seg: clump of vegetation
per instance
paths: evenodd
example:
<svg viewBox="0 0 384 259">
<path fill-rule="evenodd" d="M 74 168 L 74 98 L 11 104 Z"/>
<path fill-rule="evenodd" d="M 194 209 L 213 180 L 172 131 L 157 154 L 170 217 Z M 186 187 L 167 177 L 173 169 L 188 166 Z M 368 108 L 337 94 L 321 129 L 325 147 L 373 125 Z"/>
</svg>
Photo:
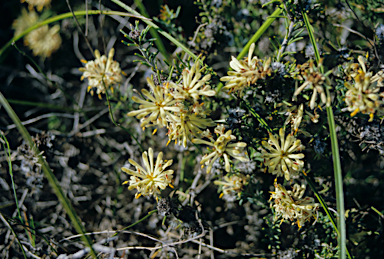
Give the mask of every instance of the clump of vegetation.
<svg viewBox="0 0 384 259">
<path fill-rule="evenodd" d="M 198 0 L 194 2 L 130 1 L 126 4 L 118 0 L 80 3 L 76 5 L 27 0 L 23 3 L 7 3 L 14 19 L 5 22 L 1 32 L 9 40 L 0 50 L 1 73 L 0 104 L 0 168 L 1 258 L 129 258 L 203 258 L 207 257 L 318 258 L 378 258 L 383 256 L 383 189 L 384 50 L 384 17 L 381 3 L 374 1 L 335 2 L 331 1 L 298 1 Z"/>
</svg>

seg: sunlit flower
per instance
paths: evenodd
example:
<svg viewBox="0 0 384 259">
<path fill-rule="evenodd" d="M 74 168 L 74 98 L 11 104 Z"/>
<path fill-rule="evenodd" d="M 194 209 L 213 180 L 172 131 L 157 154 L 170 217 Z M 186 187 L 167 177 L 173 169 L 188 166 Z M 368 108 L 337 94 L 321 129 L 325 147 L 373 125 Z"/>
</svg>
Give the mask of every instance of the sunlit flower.
<svg viewBox="0 0 384 259">
<path fill-rule="evenodd" d="M 39 12 L 45 7 L 49 7 L 51 2 L 51 0 L 21 0 L 21 3 L 26 2 L 28 5 L 29 10 L 32 10 L 34 6 L 35 7 L 36 7 Z"/>
<path fill-rule="evenodd" d="M 245 175 L 241 174 L 235 174 L 237 175 L 233 175 L 229 176 L 229 175 L 224 176 L 223 181 L 218 180 L 214 181 L 214 184 L 217 185 L 222 186 L 222 193 L 220 194 L 220 198 L 226 195 L 234 196 L 235 195 L 240 195 L 241 191 L 243 190 L 245 185 L 248 183 L 248 179 Z"/>
<path fill-rule="evenodd" d="M 161 151 L 158 155 L 155 164 L 154 163 L 153 151 L 150 147 L 147 154 L 147 150 L 142 154 L 142 158 L 145 169 L 132 159 L 127 160 L 136 168 L 136 172 L 126 167 L 120 168 L 125 172 L 131 176 L 129 181 L 126 181 L 122 184 L 129 184 L 128 190 L 131 190 L 136 188 L 137 192 L 135 196 L 137 198 L 143 195 L 153 195 L 158 197 L 161 191 L 165 189 L 168 185 L 172 187 L 171 182 L 173 175 L 174 170 L 169 170 L 163 171 L 168 167 L 172 165 L 173 160 L 163 161 L 163 154 Z"/>
<path fill-rule="evenodd" d="M 279 136 L 270 133 L 268 142 L 262 140 L 262 144 L 265 149 L 262 149 L 262 158 L 264 158 L 264 163 L 268 168 L 268 172 L 278 176 L 284 176 L 286 180 L 290 180 L 292 175 L 298 175 L 304 164 L 305 163 L 300 159 L 304 159 L 304 154 L 300 153 L 296 153 L 304 149 L 304 147 L 301 143 L 301 140 L 295 138 L 293 135 L 289 134 L 285 140 L 285 133 L 282 127 L 279 132 Z M 280 135 L 280 145 L 278 140 Z"/>
<path fill-rule="evenodd" d="M 374 75 L 371 79 L 372 82 L 377 82 L 377 86 L 379 87 L 383 87 L 384 85 L 384 70 L 379 71 L 376 75 Z"/>
<path fill-rule="evenodd" d="M 290 125 L 292 126 L 292 130 L 295 134 L 298 131 L 301 124 L 303 120 L 304 115 L 306 115 L 305 119 L 306 118 L 309 118 L 313 123 L 317 123 L 318 122 L 319 114 L 317 114 L 315 109 L 314 114 L 304 109 L 304 104 L 300 104 L 299 106 L 295 105 L 287 105 L 283 106 L 283 110 L 278 113 L 288 116 L 284 124 L 285 125 L 291 124 Z"/>
<path fill-rule="evenodd" d="M 169 94 L 169 89 L 167 85 L 163 86 L 155 85 L 152 79 L 148 77 L 147 82 L 151 89 L 152 95 L 147 89 L 142 89 L 142 95 L 148 99 L 145 100 L 135 96 L 132 97 L 132 100 L 137 103 L 140 103 L 139 110 L 132 111 L 127 114 L 129 116 L 135 116 L 139 119 L 141 119 L 141 127 L 146 127 L 150 122 L 153 125 L 157 125 L 161 127 L 167 126 L 167 116 L 171 115 L 171 112 L 179 112 L 180 110 L 179 106 L 176 105 L 177 101 Z"/>
<path fill-rule="evenodd" d="M 274 204 L 272 205 L 275 210 L 275 220 L 281 217 L 282 221 L 285 220 L 295 221 L 300 229 L 304 224 L 307 221 L 312 217 L 316 218 L 315 214 L 319 207 L 319 204 L 315 202 L 312 197 L 308 197 L 302 198 L 305 191 L 305 187 L 303 184 L 302 186 L 295 184 L 292 191 L 287 191 L 282 185 L 275 183 L 275 191 L 271 193 L 271 199 L 274 199 Z"/>
<path fill-rule="evenodd" d="M 29 11 L 29 12 L 25 9 L 23 8 L 21 11 L 21 15 L 12 23 L 12 27 L 15 31 L 14 35 L 16 36 L 20 34 L 30 27 L 34 25 L 38 20 L 39 17 L 37 13 L 33 10 Z"/>
<path fill-rule="evenodd" d="M 223 157 L 225 162 L 225 168 L 226 172 L 230 172 L 230 165 L 229 156 L 230 156 L 244 162 L 249 161 L 249 160 L 244 150 L 247 144 L 243 142 L 231 143 L 229 142 L 236 140 L 235 136 L 230 133 L 232 133 L 231 129 L 224 133 L 225 130 L 224 125 L 218 125 L 215 129 L 215 133 L 219 135 L 216 141 L 214 140 L 212 136 L 206 133 L 207 132 L 203 133 L 204 136 L 210 139 L 210 142 L 198 138 L 192 140 L 193 143 L 198 144 L 204 144 L 208 145 L 212 147 L 212 153 L 204 155 L 200 163 L 207 165 L 207 174 L 211 171 L 213 164 L 218 158 Z"/>
<path fill-rule="evenodd" d="M 26 35 L 24 43 L 30 48 L 35 56 L 39 56 L 44 59 L 47 57 L 51 56 L 52 53 L 58 50 L 60 46 L 62 41 L 59 33 L 60 25 L 56 25 L 51 28 L 47 25 L 41 27 L 34 30 Z"/>
<path fill-rule="evenodd" d="M 324 85 L 326 78 L 319 70 L 322 65 L 322 60 L 320 60 L 318 68 L 314 65 L 313 61 L 309 63 L 309 67 L 302 75 L 305 81 L 294 93 L 294 96 L 296 96 L 301 92 L 308 89 L 313 91 L 312 96 L 310 102 L 310 109 L 314 109 L 316 105 L 317 95 L 319 94 L 321 100 L 323 104 L 326 104 L 327 100 L 326 95 L 324 89 Z"/>
<path fill-rule="evenodd" d="M 244 89 L 252 84 L 254 84 L 260 79 L 265 79 L 267 75 L 271 74 L 272 70 L 270 66 L 271 64 L 271 58 L 265 61 L 261 60 L 256 57 L 252 57 L 255 47 L 255 43 L 252 43 L 249 49 L 248 56 L 242 60 L 237 60 L 233 55 L 230 63 L 230 67 L 235 71 L 228 71 L 228 76 L 225 76 L 220 79 L 222 81 L 227 82 L 223 88 L 232 92 L 239 92 L 241 93 Z"/>
<path fill-rule="evenodd" d="M 345 82 L 345 86 L 348 90 L 346 93 L 345 101 L 347 106 L 347 110 L 351 112 L 351 116 L 353 116 L 360 112 L 364 114 L 370 114 L 370 121 L 372 121 L 375 112 L 382 109 L 384 93 L 379 93 L 382 82 L 383 79 L 379 73 L 373 77 L 371 72 L 367 72 L 364 59 L 362 56 L 358 56 L 358 60 L 360 64 L 360 68 L 356 70 L 356 66 L 352 66 L 354 70 L 350 70 L 349 73 L 354 80 L 354 84 L 348 83 L 350 82 Z"/>
<path fill-rule="evenodd" d="M 201 132 L 208 127 L 212 127 L 216 125 L 211 118 L 207 118 L 207 111 L 203 111 L 195 112 L 193 107 L 197 106 L 201 107 L 198 103 L 186 110 L 182 109 L 178 112 L 174 114 L 170 114 L 169 117 L 168 134 L 169 139 L 168 143 L 173 140 L 177 143 L 181 144 L 182 143 L 185 148 L 187 145 L 187 140 L 191 140 L 193 136 L 195 137 L 199 137 Z"/>
<path fill-rule="evenodd" d="M 112 47 L 108 54 L 108 58 L 104 55 L 101 56 L 99 51 L 97 50 L 94 52 L 96 59 L 91 61 L 82 60 L 83 64 L 84 62 L 86 66 L 78 69 L 83 72 L 81 79 L 88 78 L 88 91 L 93 95 L 94 90 L 96 87 L 96 94 L 99 95 L 106 92 L 106 90 L 116 84 L 120 83 L 122 80 L 122 72 L 120 66 L 118 62 L 113 60 L 113 57 L 115 52 Z"/>
<path fill-rule="evenodd" d="M 206 84 L 211 78 L 210 74 L 205 75 L 202 79 L 202 75 L 200 71 L 200 63 L 197 59 L 195 63 L 189 71 L 186 67 L 183 71 L 183 79 L 182 83 L 178 84 L 170 82 L 170 86 L 172 89 L 171 93 L 175 99 L 179 100 L 183 100 L 197 102 L 201 96 L 213 96 L 217 93 L 211 89 L 210 85 Z"/>
</svg>

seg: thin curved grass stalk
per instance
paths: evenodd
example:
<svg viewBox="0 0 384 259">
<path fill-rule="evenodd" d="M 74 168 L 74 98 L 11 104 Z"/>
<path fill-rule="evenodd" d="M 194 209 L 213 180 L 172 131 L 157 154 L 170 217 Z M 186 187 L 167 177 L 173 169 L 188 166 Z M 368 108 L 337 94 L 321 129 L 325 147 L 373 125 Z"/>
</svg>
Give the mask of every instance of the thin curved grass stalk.
<svg viewBox="0 0 384 259">
<path fill-rule="evenodd" d="M 44 173 L 55 193 L 71 220 L 74 227 L 79 234 L 83 234 L 82 239 L 86 246 L 90 248 L 91 253 L 94 258 L 96 258 L 96 254 L 93 249 L 91 240 L 86 236 L 84 235 L 85 231 L 79 218 L 71 204 L 64 194 L 59 184 L 57 179 L 53 173 L 49 166 L 34 143 L 29 133 L 23 125 L 18 117 L 1 92 L 0 93 L 0 102 L 18 129 L 23 138 L 33 151 L 34 155 L 38 158 L 39 165 L 40 163 L 42 167 L 42 170 Z"/>
<path fill-rule="evenodd" d="M 345 213 L 344 204 L 343 183 L 341 169 L 340 157 L 339 152 L 338 143 L 332 106 L 328 102 L 326 109 L 328 119 L 329 129 L 331 140 L 332 153 L 334 169 L 335 180 L 336 194 L 337 210 L 339 217 L 337 222 L 339 233 L 338 238 L 339 254 L 339 258 L 344 259 L 347 251 L 346 246 L 346 234 Z M 320 55 L 317 46 L 314 34 L 313 33 L 313 28 L 310 23 L 308 17 L 306 13 L 302 11 L 303 18 L 314 50 L 317 63 L 319 63 L 320 59 Z M 322 66 L 321 68 L 321 73 L 324 73 Z M 351 257 L 348 252 L 349 259 Z"/>
<path fill-rule="evenodd" d="M 268 17 L 266 21 L 264 23 L 256 32 L 244 47 L 237 57 L 238 60 L 241 59 L 247 54 L 250 47 L 252 43 L 256 42 L 262 35 L 266 30 L 272 23 L 282 11 L 282 9 L 283 5 L 280 5 L 272 14 L 272 15 Z M 224 86 L 222 82 L 220 82 L 217 87 L 216 89 L 216 93 L 219 93 L 223 86 Z"/>
<path fill-rule="evenodd" d="M 283 5 L 280 5 L 272 14 L 272 15 L 267 18 L 267 19 L 263 24 L 256 32 L 248 42 L 239 54 L 238 53 L 237 59 L 241 59 L 242 58 L 247 54 L 250 47 L 252 43 L 256 42 L 262 35 L 272 23 L 279 15 L 282 11 Z"/>
<path fill-rule="evenodd" d="M 170 61 L 170 57 L 157 31 L 152 27 L 149 31 L 152 36 L 152 37 L 156 38 L 155 44 L 167 61 Z M 134 2 L 137 6 L 142 14 L 145 16 L 149 16 L 141 0 L 134 0 Z"/>
<path fill-rule="evenodd" d="M 162 35 L 177 46 L 181 48 L 182 49 L 195 60 L 198 58 L 195 54 L 184 45 L 177 40 L 169 34 L 161 29 L 157 25 L 146 18 L 144 19 L 143 19 L 139 17 L 143 17 L 142 15 L 125 4 L 119 0 L 112 0 L 112 1 L 127 11 L 137 16 L 145 22 L 146 24 L 150 26 L 160 34 Z M 200 58 L 200 62 L 203 66 L 204 64 L 203 62 Z"/>
<path fill-rule="evenodd" d="M 331 222 L 338 236 L 340 235 L 339 229 L 338 229 L 337 225 L 336 220 L 333 216 L 328 208 L 328 207 L 324 200 L 320 194 L 316 189 L 314 183 L 310 180 L 304 172 L 303 175 L 308 184 L 314 193 L 319 202 L 322 206 Z M 351 259 L 352 257 L 347 247 L 346 248 L 346 252 L 349 258 Z"/>
<path fill-rule="evenodd" d="M 72 112 L 85 113 L 85 111 L 77 109 L 64 107 L 62 106 L 39 102 L 35 102 L 20 100 L 12 99 L 8 99 L 8 102 L 12 104 L 16 104 L 26 106 L 40 107 L 49 109 L 54 110 L 59 110 L 68 112 Z"/>
<path fill-rule="evenodd" d="M 9 142 L 8 141 L 4 134 L 0 130 L 1 137 L 5 143 L 4 145 L 3 143 L 5 153 L 8 158 L 7 160 L 8 160 L 9 173 L 11 178 L 12 187 L 14 195 L 16 207 L 17 207 L 18 216 L 21 223 L 24 223 L 22 218 L 21 215 L 18 203 L 18 197 L 17 199 L 16 189 L 13 176 L 12 165 L 10 150 Z"/>
<path fill-rule="evenodd" d="M 144 149 L 138 140 L 131 132 L 129 129 L 122 126 L 115 121 L 113 116 L 113 112 L 111 108 L 110 99 L 107 89 L 106 92 L 106 97 L 108 105 L 109 112 L 111 119 L 112 123 L 116 126 L 126 131 L 135 141 L 138 145 L 142 153 L 143 151 L 144 153 Z M 103 83 L 104 85 L 104 80 Z M 105 88 L 105 85 L 104 86 Z"/>
<path fill-rule="evenodd" d="M 23 51 L 18 48 L 16 44 L 12 44 L 20 54 L 28 58 L 37 69 L 40 74 L 42 74 L 46 81 L 49 82 L 60 90 L 66 97 L 72 101 L 74 105 L 76 105 L 80 112 L 83 112 L 81 108 L 78 104 L 76 100 L 70 94 L 66 93 L 64 89 L 56 82 L 54 82 L 50 79 L 47 77 L 46 72 L 45 74 L 39 65 L 38 65 L 32 57 L 28 55 Z M 86 119 L 86 116 L 85 117 Z"/>
<path fill-rule="evenodd" d="M 273 133 L 273 131 L 261 116 L 246 102 L 245 103 L 246 107 L 247 107 L 252 115 L 253 116 L 257 119 L 262 126 L 270 133 Z"/>
<path fill-rule="evenodd" d="M 156 209 L 154 210 L 153 210 L 149 212 L 148 213 L 147 215 L 140 219 L 136 222 L 116 232 L 112 237 L 116 236 L 117 235 L 121 232 L 130 228 L 136 225 L 149 217 L 153 214 L 157 212 L 158 210 Z"/>
<path fill-rule="evenodd" d="M 23 32 L 18 35 L 15 36 L 3 46 L 0 50 L 0 57 L 2 56 L 7 49 L 9 47 L 15 42 L 22 38 L 30 32 L 42 26 L 49 24 L 68 18 L 72 18 L 73 14 L 70 12 L 62 14 L 47 19 L 34 25 L 27 29 Z M 148 19 L 139 15 L 134 15 L 122 12 L 114 11 L 102 10 L 104 11 L 98 10 L 89 10 L 87 11 L 78 11 L 74 12 L 75 17 L 76 16 L 85 16 L 86 14 L 91 15 L 96 15 L 100 14 L 111 15 L 127 16 L 136 17 L 144 20 Z"/>
<path fill-rule="evenodd" d="M 26 259 L 28 258 L 24 250 L 23 246 L 20 241 L 18 237 L 12 227 L 3 215 L 3 214 L 0 213 L 0 217 L 4 224 L 10 229 L 17 241 L 20 247 L 20 248 L 22 251 L 24 258 Z"/>
</svg>

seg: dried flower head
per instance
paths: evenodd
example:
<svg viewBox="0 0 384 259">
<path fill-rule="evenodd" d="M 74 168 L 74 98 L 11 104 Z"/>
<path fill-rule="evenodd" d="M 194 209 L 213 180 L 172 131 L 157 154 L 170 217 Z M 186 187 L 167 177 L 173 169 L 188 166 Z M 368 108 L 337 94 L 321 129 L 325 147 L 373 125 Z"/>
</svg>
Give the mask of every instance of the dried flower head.
<svg viewBox="0 0 384 259">
<path fill-rule="evenodd" d="M 200 96 L 213 96 L 217 93 L 206 83 L 210 80 L 211 76 L 210 74 L 205 75 L 203 78 L 200 70 L 200 62 L 198 58 L 194 64 L 189 71 L 186 67 L 183 71 L 183 83 L 178 84 L 171 82 L 169 86 L 173 89 L 171 93 L 174 98 L 178 100 L 184 100 L 195 103 L 200 99 Z"/>
<path fill-rule="evenodd" d="M 32 7 L 36 7 L 39 12 L 45 7 L 50 7 L 51 0 L 21 0 L 21 3 L 26 2 L 28 5 L 28 9 L 31 10 L 34 8 Z"/>
<path fill-rule="evenodd" d="M 235 195 L 240 195 L 245 185 L 248 184 L 248 177 L 242 174 L 236 174 L 238 175 L 233 175 L 229 176 L 229 175 L 224 176 L 223 181 L 218 180 L 214 181 L 214 184 L 217 185 L 222 186 L 222 193 L 220 194 L 220 198 L 226 195 L 234 196 Z"/>
<path fill-rule="evenodd" d="M 220 79 L 222 81 L 227 82 L 223 89 L 229 90 L 231 92 L 238 92 L 242 93 L 244 89 L 252 84 L 254 84 L 260 79 L 265 79 L 268 74 L 269 76 L 272 72 L 271 66 L 271 58 L 265 61 L 261 60 L 256 57 L 252 57 L 255 47 L 255 43 L 252 43 L 249 49 L 248 56 L 242 60 L 237 60 L 233 55 L 230 63 L 230 67 L 235 71 L 228 71 L 228 76 L 225 76 Z"/>
<path fill-rule="evenodd" d="M 275 191 L 271 193 L 271 199 L 274 199 L 274 204 L 272 205 L 275 210 L 275 220 L 280 217 L 282 217 L 282 221 L 285 220 L 295 221 L 300 229 L 306 221 L 310 220 L 311 217 L 315 217 L 315 213 L 319 207 L 319 204 L 314 202 L 314 200 L 312 197 L 308 197 L 302 198 L 305 191 L 305 186 L 303 185 L 301 186 L 296 183 L 291 191 L 287 191 L 282 185 L 275 183 Z"/>
<path fill-rule="evenodd" d="M 279 136 L 270 133 L 268 142 L 262 140 L 262 146 L 266 149 L 262 149 L 262 158 L 264 158 L 264 165 L 268 167 L 268 172 L 278 176 L 284 176 L 286 180 L 290 180 L 292 175 L 298 175 L 304 164 L 303 160 L 300 160 L 304 158 L 304 154 L 300 153 L 296 153 L 304 149 L 304 147 L 301 143 L 301 140 L 297 139 L 290 133 L 285 140 L 285 133 L 283 127 L 279 131 Z M 280 135 L 280 145 L 278 140 Z"/>
<path fill-rule="evenodd" d="M 141 127 L 147 127 L 148 123 L 150 125 L 148 126 L 157 125 L 161 127 L 167 126 L 167 116 L 171 116 L 171 112 L 179 112 L 180 110 L 179 106 L 175 104 L 178 102 L 170 95 L 168 85 L 155 85 L 152 79 L 148 77 L 147 82 L 151 89 L 152 95 L 147 89 L 142 89 L 142 95 L 148 99 L 145 100 L 135 96 L 132 97 L 132 100 L 137 103 L 140 103 L 139 110 L 132 111 L 127 114 L 129 116 L 135 116 L 139 119 L 141 119 Z"/>
<path fill-rule="evenodd" d="M 84 62 L 86 66 L 78 69 L 83 72 L 81 79 L 88 78 L 88 91 L 93 95 L 95 89 L 96 89 L 96 93 L 100 98 L 100 94 L 105 93 L 107 89 L 111 87 L 113 91 L 112 85 L 122 82 L 122 72 L 120 66 L 118 62 L 113 60 L 113 57 L 115 52 L 113 48 L 109 51 L 107 58 L 104 54 L 101 56 L 99 51 L 97 50 L 94 52 L 96 59 L 91 61 L 82 60 L 83 64 Z"/>
<path fill-rule="evenodd" d="M 346 72 L 354 79 L 354 84 L 347 82 L 344 84 L 347 89 L 345 100 L 347 106 L 347 110 L 351 112 L 351 116 L 355 115 L 359 112 L 370 115 L 370 121 L 372 121 L 374 116 L 375 112 L 382 109 L 384 93 L 379 93 L 380 89 L 381 88 L 377 85 L 382 83 L 382 78 L 379 73 L 373 77 L 371 72 L 367 72 L 364 58 L 359 55 L 358 60 L 360 65 L 360 69 L 356 69 L 357 64 L 352 64 L 350 69 Z"/>
<path fill-rule="evenodd" d="M 51 56 L 52 53 L 58 50 L 60 46 L 62 41 L 59 33 L 60 25 L 56 25 L 51 28 L 47 25 L 41 27 L 34 30 L 26 35 L 24 43 L 30 48 L 35 56 L 39 56 L 44 59 Z"/>
<path fill-rule="evenodd" d="M 230 133 L 232 133 L 231 129 L 224 133 L 225 130 L 224 125 L 218 125 L 215 129 L 215 133 L 219 135 L 216 142 L 211 135 L 205 132 L 201 135 L 210 139 L 210 142 L 198 138 L 192 140 L 193 143 L 198 144 L 204 144 L 208 145 L 212 147 L 212 153 L 204 155 L 200 163 L 207 165 L 207 174 L 211 171 L 213 164 L 218 158 L 223 157 L 225 162 L 225 168 L 226 172 L 230 173 L 230 165 L 229 156 L 233 157 L 241 161 L 245 162 L 249 160 L 244 150 L 247 144 L 243 142 L 231 143 L 229 142 L 236 140 L 235 136 Z"/>
<path fill-rule="evenodd" d="M 313 90 L 312 96 L 310 102 L 310 109 L 314 109 L 316 105 L 317 95 L 319 94 L 321 100 L 323 104 L 326 104 L 327 100 L 324 90 L 324 85 L 326 78 L 319 70 L 322 65 L 322 61 L 321 59 L 317 68 L 312 60 L 309 64 L 309 65 L 308 69 L 304 70 L 304 71 L 301 76 L 302 76 L 305 81 L 294 93 L 294 96 L 296 96 L 301 92 L 308 89 Z"/>
<path fill-rule="evenodd" d="M 30 27 L 34 25 L 38 20 L 39 17 L 37 13 L 33 10 L 27 11 L 27 10 L 23 8 L 21 11 L 21 15 L 12 23 L 12 27 L 15 31 L 14 35 L 16 36 L 20 34 Z"/>
<path fill-rule="evenodd" d="M 146 150 L 142 155 L 142 158 L 145 169 L 132 159 L 127 160 L 136 168 L 136 172 L 126 167 L 120 168 L 125 172 L 131 176 L 129 181 L 126 181 L 122 184 L 129 184 L 128 190 L 137 189 L 136 198 L 140 197 L 142 195 L 153 195 L 157 197 L 159 196 L 161 190 L 164 190 L 168 185 L 172 187 L 171 182 L 173 175 L 174 170 L 169 170 L 163 171 L 172 164 L 173 160 L 163 161 L 163 154 L 161 151 L 158 155 L 154 167 L 153 149 L 149 147 L 148 154 Z"/>
</svg>

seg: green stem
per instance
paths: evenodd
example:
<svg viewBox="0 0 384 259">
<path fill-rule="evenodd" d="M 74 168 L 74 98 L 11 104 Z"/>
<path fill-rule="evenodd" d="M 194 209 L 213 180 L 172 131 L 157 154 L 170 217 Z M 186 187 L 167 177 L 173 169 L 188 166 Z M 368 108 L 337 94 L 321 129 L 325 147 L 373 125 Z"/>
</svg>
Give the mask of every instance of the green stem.
<svg viewBox="0 0 384 259">
<path fill-rule="evenodd" d="M 332 107 L 328 102 L 326 107 L 331 141 L 332 152 L 334 172 L 335 179 L 336 195 L 337 211 L 339 216 L 337 222 L 339 233 L 338 238 L 339 254 L 339 258 L 345 259 L 347 250 L 346 245 L 346 234 L 345 213 L 344 202 L 343 183 L 341 165 L 338 144 L 336 129 Z M 315 37 L 313 33 L 313 28 L 310 23 L 307 15 L 303 10 L 302 13 L 303 17 L 312 44 L 314 49 L 316 61 L 319 65 L 320 59 L 320 55 L 317 46 Z M 322 66 L 321 67 L 321 73 L 324 73 Z M 349 258 L 351 257 L 348 251 Z"/>
<path fill-rule="evenodd" d="M 149 217 L 153 214 L 157 212 L 158 210 L 156 209 L 151 211 L 148 214 L 136 222 L 116 232 L 113 236 L 115 236 L 119 234 L 119 232 L 123 231 L 132 227 L 136 225 Z"/>
<path fill-rule="evenodd" d="M 160 34 L 162 35 L 177 46 L 184 50 L 184 51 L 194 59 L 196 60 L 198 57 L 190 50 L 184 45 L 177 40 L 169 34 L 161 29 L 161 28 L 154 23 L 147 19 L 142 21 L 146 23 L 146 24 L 150 26 Z M 141 14 L 131 8 L 119 0 L 112 0 L 112 1 L 127 11 L 135 15 L 143 17 L 141 15 Z M 203 66 L 203 62 L 201 59 L 200 61 Z"/>
<path fill-rule="evenodd" d="M 18 200 L 16 192 L 16 187 L 14 181 L 13 174 L 11 157 L 10 150 L 9 142 L 8 141 L 4 134 L 1 132 L 0 131 L 2 139 L 5 141 L 6 145 L 4 145 L 4 149 L 8 157 L 8 162 L 9 172 L 11 179 L 12 187 L 14 195 L 19 219 L 21 222 L 22 223 L 24 222 L 21 216 L 20 209 L 19 210 Z M 8 150 L 8 155 L 7 153 Z"/>
<path fill-rule="evenodd" d="M 266 30 L 272 23 L 276 18 L 282 11 L 283 5 L 280 5 L 279 8 L 274 11 L 271 16 L 269 16 L 262 26 L 259 28 L 246 45 L 238 55 L 237 58 L 239 60 L 241 59 L 247 54 L 250 47 L 252 43 L 256 42 L 262 35 Z M 217 93 L 219 93 L 223 86 L 223 83 L 220 82 L 217 87 L 216 90 Z M 115 0 L 111 0 L 113 1 Z"/>
<path fill-rule="evenodd" d="M 274 11 L 271 16 L 269 16 L 262 26 L 259 28 L 246 45 L 242 50 L 237 57 L 238 60 L 242 58 L 247 54 L 250 47 L 252 43 L 256 42 L 264 33 L 266 30 L 272 23 L 276 18 L 282 11 L 283 5 L 280 5 L 279 8 Z"/>
<path fill-rule="evenodd" d="M 1 92 L 0 93 L 0 102 L 3 106 L 23 137 L 26 142 L 33 151 L 34 154 L 38 159 L 39 164 L 42 166 L 42 170 L 47 178 L 56 195 L 70 218 L 74 227 L 79 234 L 83 234 L 82 239 L 87 246 L 91 249 L 92 256 L 96 258 L 96 254 L 92 246 L 91 240 L 86 236 L 84 234 L 85 233 L 81 222 L 78 217 L 74 209 L 69 201 L 64 194 L 64 193 L 59 184 L 57 179 L 50 168 L 33 141 L 29 133 L 23 125 L 18 117 Z"/>
<path fill-rule="evenodd" d="M 55 105 L 45 103 L 33 102 L 21 100 L 8 99 L 8 102 L 12 104 L 15 104 L 29 106 L 40 107 L 55 110 L 60 110 L 68 112 L 72 112 L 85 113 L 83 112 L 85 111 L 76 109 Z"/>
<path fill-rule="evenodd" d="M 2 220 L 8 227 L 11 231 L 16 239 L 19 245 L 25 259 L 27 259 L 27 256 L 21 243 L 18 237 L 13 229 L 11 225 L 1 213 L 0 212 L 0 216 Z"/>
<path fill-rule="evenodd" d="M 153 27 L 149 30 L 152 36 L 152 37 L 156 38 L 155 44 L 159 50 L 168 62 L 170 61 L 170 57 L 167 51 L 166 50 L 164 45 L 158 33 L 154 27 Z M 146 10 L 146 9 L 141 0 L 134 0 L 134 2 L 137 6 L 142 14 L 146 17 L 149 17 L 149 15 Z"/>
<path fill-rule="evenodd" d="M 273 133 L 273 131 L 261 116 L 246 102 L 244 102 L 247 108 L 250 112 L 259 122 L 269 133 Z"/>
<path fill-rule="evenodd" d="M 16 42 L 17 41 L 26 35 L 30 32 L 42 26 L 56 22 L 64 19 L 73 17 L 73 14 L 70 12 L 62 14 L 61 14 L 51 18 L 49 18 L 30 27 L 23 32 L 18 35 L 15 36 L 0 49 L 0 58 L 9 46 L 10 47 L 12 43 Z M 74 12 L 75 17 L 76 16 L 85 16 L 86 14 L 91 15 L 103 14 L 108 15 L 130 16 L 132 16 L 131 14 L 123 13 L 125 12 L 112 11 L 102 10 L 104 11 L 96 10 L 89 10 L 87 11 L 78 11 Z M 146 19 L 147 18 L 141 17 L 138 18 L 142 18 Z"/>
<path fill-rule="evenodd" d="M 111 108 L 110 99 L 109 95 L 107 90 L 105 91 L 108 105 L 109 112 L 111 119 L 112 123 L 116 126 L 126 131 L 135 141 L 139 147 L 142 153 L 143 151 L 144 153 L 144 149 L 138 140 L 131 132 L 129 129 L 122 126 L 115 121 L 113 116 L 113 112 Z M 104 82 L 103 80 L 104 88 L 105 86 Z"/>
</svg>

